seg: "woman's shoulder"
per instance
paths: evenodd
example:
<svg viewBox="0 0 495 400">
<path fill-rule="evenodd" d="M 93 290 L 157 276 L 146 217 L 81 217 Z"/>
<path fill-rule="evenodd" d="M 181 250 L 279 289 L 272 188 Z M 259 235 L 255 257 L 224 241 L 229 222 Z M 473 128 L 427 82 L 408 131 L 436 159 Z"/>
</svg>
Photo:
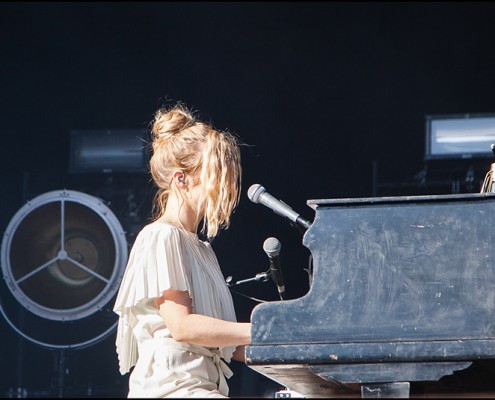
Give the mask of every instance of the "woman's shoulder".
<svg viewBox="0 0 495 400">
<path fill-rule="evenodd" d="M 158 241 L 175 241 L 180 240 L 178 233 L 174 227 L 168 224 L 162 222 L 158 220 L 151 222 L 141 228 L 135 239 L 134 243 L 146 246 L 149 246 Z"/>
<path fill-rule="evenodd" d="M 153 235 L 162 234 L 169 235 L 173 233 L 177 228 L 160 220 L 155 220 L 142 227 L 141 231 L 139 232 L 138 236 L 141 235 L 141 236 L 146 235 Z"/>
<path fill-rule="evenodd" d="M 134 247 L 142 249 L 146 249 L 165 242 L 176 246 L 176 248 L 186 246 L 199 249 L 205 249 L 205 251 L 212 251 L 209 243 L 199 239 L 198 234 L 190 232 L 161 220 L 156 220 L 143 227 L 136 237 L 133 248 Z"/>
</svg>

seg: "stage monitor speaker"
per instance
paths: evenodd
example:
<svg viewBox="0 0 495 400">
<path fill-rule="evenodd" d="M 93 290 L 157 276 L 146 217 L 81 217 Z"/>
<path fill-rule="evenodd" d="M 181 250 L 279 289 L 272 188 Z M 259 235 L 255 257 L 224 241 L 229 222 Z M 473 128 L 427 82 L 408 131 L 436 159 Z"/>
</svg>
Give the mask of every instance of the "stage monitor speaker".
<svg viewBox="0 0 495 400">
<path fill-rule="evenodd" d="M 92 344 L 111 333 L 116 324 L 116 316 L 112 312 L 113 302 L 125 269 L 128 253 L 128 248 L 124 230 L 112 211 L 98 198 L 78 191 L 62 190 L 45 193 L 26 203 L 14 216 L 7 227 L 2 243 L 2 267 L 4 280 L 12 295 L 28 313 L 17 323 L 13 322 L 18 313 L 7 314 L 6 307 L 2 307 L 2 313 L 12 327 L 27 339 L 47 347 L 74 347 Z"/>
</svg>

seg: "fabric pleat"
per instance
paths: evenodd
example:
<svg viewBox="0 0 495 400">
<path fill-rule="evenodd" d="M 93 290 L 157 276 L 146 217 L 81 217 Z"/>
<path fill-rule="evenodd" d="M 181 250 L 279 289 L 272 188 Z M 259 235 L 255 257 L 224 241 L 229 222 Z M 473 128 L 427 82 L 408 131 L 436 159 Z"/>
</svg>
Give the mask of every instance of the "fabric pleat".
<svg viewBox="0 0 495 400">
<path fill-rule="evenodd" d="M 153 302 L 154 298 L 160 297 L 163 291 L 170 289 L 188 292 L 192 300 L 193 312 L 229 321 L 237 321 L 231 295 L 226 284 L 215 254 L 209 243 L 200 240 L 196 234 L 178 228 L 161 221 L 156 221 L 143 228 L 136 238 L 130 253 L 127 265 L 113 309 L 119 316 L 116 341 L 116 347 L 119 359 L 119 368 L 122 375 L 137 363 L 139 341 L 155 337 L 172 337 Z M 235 349 L 233 346 L 220 349 L 222 357 L 229 362 Z"/>
</svg>

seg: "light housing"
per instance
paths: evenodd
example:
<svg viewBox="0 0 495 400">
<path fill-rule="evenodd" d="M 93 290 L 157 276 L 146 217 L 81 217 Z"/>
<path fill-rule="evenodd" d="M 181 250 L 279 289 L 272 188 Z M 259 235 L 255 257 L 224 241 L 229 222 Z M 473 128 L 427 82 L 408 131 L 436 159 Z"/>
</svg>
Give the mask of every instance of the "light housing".
<svg viewBox="0 0 495 400">
<path fill-rule="evenodd" d="M 460 159 L 485 158 L 493 157 L 493 153 L 491 149 L 491 144 L 495 142 L 495 113 L 480 113 L 476 114 L 426 115 L 426 133 L 425 160 Z"/>
</svg>

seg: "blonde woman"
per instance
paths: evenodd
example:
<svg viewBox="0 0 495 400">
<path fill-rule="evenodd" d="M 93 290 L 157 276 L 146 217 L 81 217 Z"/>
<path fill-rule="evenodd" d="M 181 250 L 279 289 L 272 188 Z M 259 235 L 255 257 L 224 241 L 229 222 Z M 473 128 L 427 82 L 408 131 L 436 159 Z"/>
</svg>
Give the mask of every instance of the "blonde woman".
<svg viewBox="0 0 495 400">
<path fill-rule="evenodd" d="M 240 182 L 240 151 L 235 137 L 227 132 L 221 132 L 195 118 L 191 112 L 180 104 L 170 109 L 161 109 L 156 112 L 152 127 L 152 157 L 150 161 L 151 174 L 158 189 L 154 204 L 156 218 L 139 233 L 131 250 L 114 309 L 119 316 L 116 344 L 121 375 L 134 368 L 129 377 L 129 397 L 228 397 L 228 387 L 226 381 L 232 374 L 226 363 L 233 359 L 244 361 L 244 346 L 250 343 L 251 323 L 237 323 L 231 296 L 210 243 L 200 240 L 197 234 L 200 222 L 207 237 L 211 239 L 222 229 L 229 226 L 230 216 L 239 200 Z"/>
</svg>

